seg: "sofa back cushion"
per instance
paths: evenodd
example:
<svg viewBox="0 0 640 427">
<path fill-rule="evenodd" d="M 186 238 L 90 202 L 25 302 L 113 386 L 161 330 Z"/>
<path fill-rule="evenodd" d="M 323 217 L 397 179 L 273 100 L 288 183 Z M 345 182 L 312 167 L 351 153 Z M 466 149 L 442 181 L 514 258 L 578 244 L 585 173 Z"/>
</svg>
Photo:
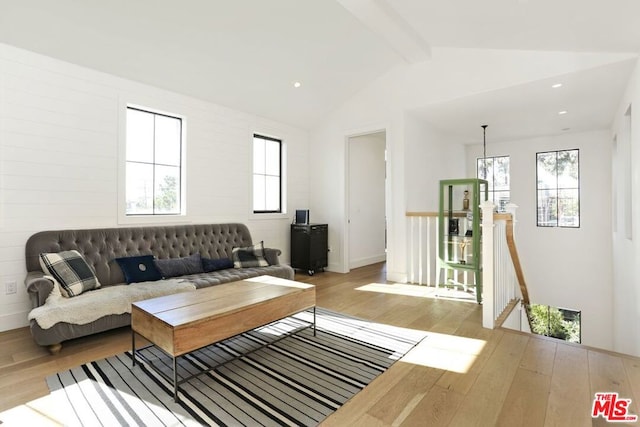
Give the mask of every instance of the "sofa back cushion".
<svg viewBox="0 0 640 427">
<path fill-rule="evenodd" d="M 25 250 L 27 271 L 40 271 L 39 254 L 45 252 L 55 252 L 76 250 L 82 254 L 87 262 L 94 270 L 98 279 L 102 285 L 108 285 L 125 282 L 123 274 L 115 259 L 123 257 L 142 255 L 153 255 L 158 259 L 186 257 L 198 253 L 203 257 L 215 259 L 224 258 L 231 258 L 233 247 L 252 245 L 252 238 L 246 225 L 237 223 L 209 224 L 93 229 L 46 231 L 36 233 L 28 239 Z"/>
</svg>

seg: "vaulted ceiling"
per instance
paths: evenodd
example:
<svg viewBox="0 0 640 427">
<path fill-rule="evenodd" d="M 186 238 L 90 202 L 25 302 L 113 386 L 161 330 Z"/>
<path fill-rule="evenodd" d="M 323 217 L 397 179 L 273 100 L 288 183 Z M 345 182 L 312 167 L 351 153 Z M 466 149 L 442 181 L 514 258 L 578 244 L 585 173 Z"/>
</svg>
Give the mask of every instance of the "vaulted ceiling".
<svg viewBox="0 0 640 427">
<path fill-rule="evenodd" d="M 633 0 L 448 0 L 184 0 L 179 2 L 164 0 L 0 0 L 0 41 L 66 61 L 303 127 L 310 127 L 371 82 L 397 65 L 431 60 L 432 47 L 589 52 L 640 52 L 640 2 Z M 437 122 L 447 131 L 447 122 L 455 120 L 452 131 L 464 122 L 477 127 L 478 121 L 503 120 L 505 126 L 512 126 L 525 135 L 524 127 L 539 126 L 547 113 L 542 85 L 549 85 L 550 80 L 459 99 L 443 105 L 427 106 L 418 112 L 427 120 Z M 562 94 L 569 106 L 592 102 L 594 110 L 567 126 L 578 131 L 597 114 L 602 126 L 609 122 L 634 62 L 629 61 L 564 77 L 576 84 Z M 510 103 L 524 98 L 529 100 L 516 116 Z"/>
</svg>

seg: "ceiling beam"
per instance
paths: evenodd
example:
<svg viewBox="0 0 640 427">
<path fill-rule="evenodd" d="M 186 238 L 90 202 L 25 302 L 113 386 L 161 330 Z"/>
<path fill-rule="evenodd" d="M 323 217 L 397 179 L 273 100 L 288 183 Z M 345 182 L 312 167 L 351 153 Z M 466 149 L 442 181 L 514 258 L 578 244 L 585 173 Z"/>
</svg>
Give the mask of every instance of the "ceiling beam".
<svg viewBox="0 0 640 427">
<path fill-rule="evenodd" d="M 431 58 L 431 50 L 429 44 L 392 8 L 393 7 L 384 0 L 336 0 L 357 19 L 374 33 L 379 36 L 391 47 L 407 62 L 411 64 L 427 60 Z"/>
</svg>

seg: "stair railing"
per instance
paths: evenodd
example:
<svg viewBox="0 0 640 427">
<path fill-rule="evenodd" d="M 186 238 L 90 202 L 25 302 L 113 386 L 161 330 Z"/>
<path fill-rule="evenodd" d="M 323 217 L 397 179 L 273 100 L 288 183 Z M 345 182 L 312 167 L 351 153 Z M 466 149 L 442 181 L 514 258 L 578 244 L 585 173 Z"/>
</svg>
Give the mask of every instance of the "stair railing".
<svg viewBox="0 0 640 427">
<path fill-rule="evenodd" d="M 407 265 L 408 271 L 408 283 L 424 285 L 435 285 L 437 281 L 438 237 L 438 212 L 407 212 L 408 222 L 408 261 Z"/>
<path fill-rule="evenodd" d="M 483 326 L 491 329 L 501 326 L 521 300 L 528 307 L 529 297 L 525 279 L 515 241 L 516 205 L 507 204 L 507 213 L 494 213 L 495 205 L 489 200 L 481 203 L 482 215 L 482 282 Z M 408 258 L 408 283 L 436 286 L 441 282 L 437 266 L 438 252 L 438 212 L 407 212 Z M 464 281 L 473 284 L 473 278 L 465 276 Z M 525 311 L 530 326 L 529 311 Z"/>
<path fill-rule="evenodd" d="M 515 242 L 516 204 L 507 204 L 507 213 L 494 213 L 494 206 L 492 202 L 486 201 L 480 205 L 483 212 L 482 218 L 483 248 L 483 281 L 484 285 L 483 304 L 483 326 L 491 329 L 501 326 L 521 300 L 525 304 L 529 305 L 529 295 Z M 527 319 L 530 325 L 530 318 L 527 310 Z"/>
</svg>

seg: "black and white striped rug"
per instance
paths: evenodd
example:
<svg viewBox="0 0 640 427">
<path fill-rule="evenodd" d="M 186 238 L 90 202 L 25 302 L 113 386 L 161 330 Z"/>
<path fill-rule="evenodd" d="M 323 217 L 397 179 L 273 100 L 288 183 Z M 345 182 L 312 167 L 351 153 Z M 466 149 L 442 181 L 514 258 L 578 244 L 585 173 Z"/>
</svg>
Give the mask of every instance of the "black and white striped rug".
<svg viewBox="0 0 640 427">
<path fill-rule="evenodd" d="M 319 308 L 317 312 L 318 333 L 314 338 L 312 329 L 306 329 L 190 380 L 180 387 L 180 403 L 174 403 L 172 385 L 142 362 L 133 367 L 129 352 L 86 364 L 48 377 L 47 382 L 58 407 L 65 416 L 64 425 L 116 425 L 149 426 L 206 425 L 316 425 L 337 409 L 395 362 L 426 336 L 425 332 L 369 322 Z M 312 312 L 305 312 L 199 350 L 179 360 L 179 375 L 185 377 L 275 340 L 284 333 L 299 328 L 312 319 Z M 171 359 L 152 346 L 144 352 L 158 366 L 164 366 L 170 374 Z"/>
</svg>

